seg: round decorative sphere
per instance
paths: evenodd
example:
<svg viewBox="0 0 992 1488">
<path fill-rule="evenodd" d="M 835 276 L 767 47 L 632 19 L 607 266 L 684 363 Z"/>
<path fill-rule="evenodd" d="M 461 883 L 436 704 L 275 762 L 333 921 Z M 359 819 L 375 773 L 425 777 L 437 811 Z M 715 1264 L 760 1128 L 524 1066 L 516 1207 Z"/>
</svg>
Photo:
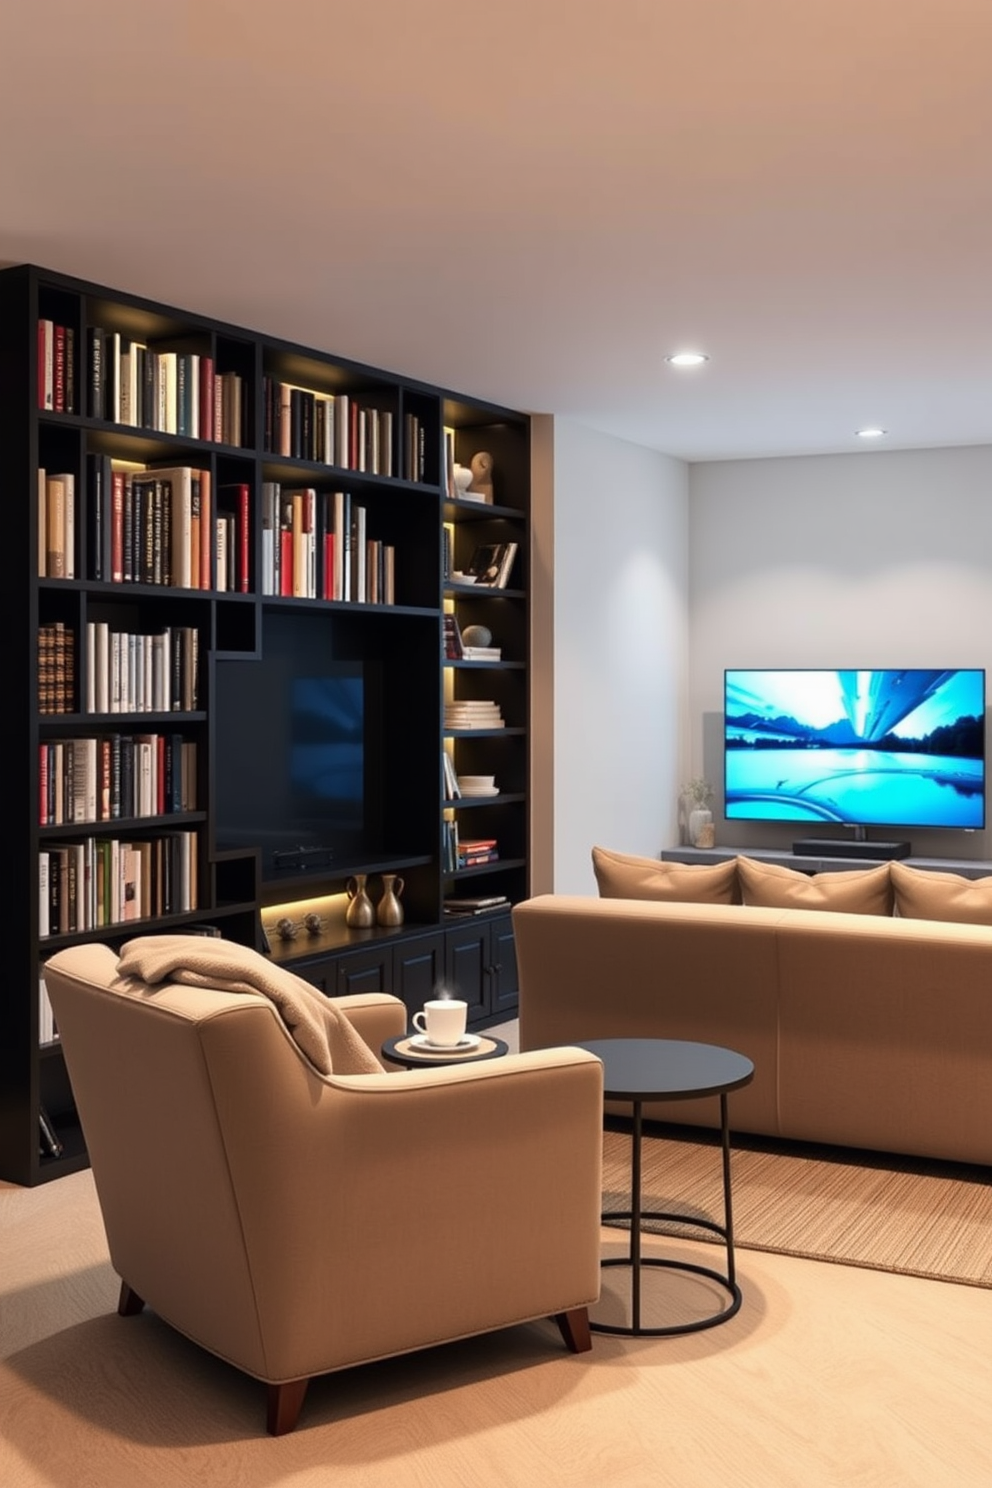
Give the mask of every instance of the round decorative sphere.
<svg viewBox="0 0 992 1488">
<path fill-rule="evenodd" d="M 462 635 L 464 643 L 470 646 L 490 646 L 492 639 L 492 633 L 487 627 L 477 624 L 473 624 L 463 628 Z"/>
</svg>

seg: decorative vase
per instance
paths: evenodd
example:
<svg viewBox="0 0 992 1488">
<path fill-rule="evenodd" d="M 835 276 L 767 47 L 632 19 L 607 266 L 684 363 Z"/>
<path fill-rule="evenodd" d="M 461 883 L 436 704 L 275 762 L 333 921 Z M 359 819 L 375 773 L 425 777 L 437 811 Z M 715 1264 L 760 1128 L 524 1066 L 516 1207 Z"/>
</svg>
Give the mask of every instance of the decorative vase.
<svg viewBox="0 0 992 1488">
<path fill-rule="evenodd" d="M 700 848 L 710 848 L 714 846 L 715 840 L 715 830 L 712 811 L 708 807 L 696 806 L 690 811 L 688 819 L 688 829 L 690 842 L 692 846 Z"/>
<path fill-rule="evenodd" d="M 353 928 L 374 926 L 375 922 L 375 908 L 366 890 L 366 874 L 358 874 L 348 879 L 346 888 L 349 901 L 345 916 L 346 924 Z"/>
<path fill-rule="evenodd" d="M 404 886 L 404 878 L 395 874 L 383 874 L 383 893 L 378 903 L 377 910 L 378 924 L 382 926 L 398 926 L 404 922 L 404 911 L 400 899 Z"/>
</svg>

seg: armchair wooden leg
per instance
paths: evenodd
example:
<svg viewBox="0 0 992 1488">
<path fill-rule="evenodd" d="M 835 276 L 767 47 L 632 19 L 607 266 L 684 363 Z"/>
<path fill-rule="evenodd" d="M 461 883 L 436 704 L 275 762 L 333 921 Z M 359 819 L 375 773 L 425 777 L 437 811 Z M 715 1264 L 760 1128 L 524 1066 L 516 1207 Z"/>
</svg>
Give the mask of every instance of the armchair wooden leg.
<svg viewBox="0 0 992 1488">
<path fill-rule="evenodd" d="M 144 1300 L 135 1292 L 131 1289 L 127 1282 L 122 1280 L 121 1285 L 118 1306 L 118 1314 L 124 1317 L 137 1315 L 142 1311 L 145 1305 Z"/>
<path fill-rule="evenodd" d="M 557 1324 L 567 1347 L 573 1352 L 582 1352 L 590 1350 L 592 1345 L 588 1308 L 581 1307 L 554 1315 L 554 1320 Z"/>
<path fill-rule="evenodd" d="M 270 1435 L 277 1436 L 291 1432 L 297 1424 L 309 1381 L 308 1377 L 303 1379 L 280 1384 L 268 1384 L 267 1389 L 267 1429 Z"/>
</svg>

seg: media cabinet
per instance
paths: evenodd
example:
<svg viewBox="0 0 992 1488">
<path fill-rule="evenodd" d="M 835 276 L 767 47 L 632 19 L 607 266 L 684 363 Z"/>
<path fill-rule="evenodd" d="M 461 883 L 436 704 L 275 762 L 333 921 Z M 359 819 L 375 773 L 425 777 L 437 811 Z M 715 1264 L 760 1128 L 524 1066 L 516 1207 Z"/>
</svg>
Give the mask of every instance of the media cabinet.
<svg viewBox="0 0 992 1488">
<path fill-rule="evenodd" d="M 0 1178 L 29 1186 L 87 1165 L 61 1050 L 49 1024 L 39 976 L 46 954 L 83 939 L 110 943 L 167 931 L 215 932 L 265 952 L 265 923 L 320 905 L 320 933 L 268 939 L 273 959 L 332 994 L 369 989 L 396 992 L 413 1009 L 441 985 L 467 998 L 475 1027 L 511 1015 L 518 1003 L 510 908 L 529 894 L 529 638 L 530 422 L 526 414 L 36 266 L 0 270 L 0 446 L 4 453 L 5 565 L 0 604 L 6 641 L 9 756 L 18 762 L 7 814 L 9 940 L 0 987 Z M 261 735 L 254 722 L 288 707 L 270 658 L 301 651 L 374 676 L 375 705 L 362 716 L 362 817 L 341 834 L 325 828 L 305 837 L 246 797 L 240 819 L 230 781 Z M 383 874 L 403 876 L 403 925 L 351 930 L 344 921 L 348 879 L 361 872 L 377 899 Z M 499 588 L 457 581 L 478 552 L 498 545 L 514 559 Z M 491 631 L 489 655 L 469 659 L 449 654 L 447 616 Z M 232 672 L 255 668 L 257 687 L 232 731 Z M 449 785 L 456 774 L 495 775 L 496 794 L 459 798 Z M 450 919 L 446 899 L 502 898 L 498 912 Z M 481 451 L 492 457 L 477 490 L 456 479 Z M 481 727 L 470 709 L 446 710 L 445 703 L 486 704 Z M 464 856 L 465 839 L 493 845 Z"/>
</svg>

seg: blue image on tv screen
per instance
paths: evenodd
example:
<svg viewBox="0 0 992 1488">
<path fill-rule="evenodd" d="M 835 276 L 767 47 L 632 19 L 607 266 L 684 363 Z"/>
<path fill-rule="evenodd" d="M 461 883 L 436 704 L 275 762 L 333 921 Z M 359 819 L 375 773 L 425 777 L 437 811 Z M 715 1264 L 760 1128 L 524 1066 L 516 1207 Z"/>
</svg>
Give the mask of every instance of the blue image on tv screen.
<svg viewBox="0 0 992 1488">
<path fill-rule="evenodd" d="M 725 672 L 725 812 L 727 819 L 977 829 L 985 823 L 985 670 L 744 670 Z"/>
<path fill-rule="evenodd" d="M 361 827 L 364 795 L 364 705 L 362 675 L 292 678 L 290 699 L 291 741 L 289 756 L 290 780 L 295 810 L 303 816 L 333 822 L 343 827 Z"/>
</svg>

